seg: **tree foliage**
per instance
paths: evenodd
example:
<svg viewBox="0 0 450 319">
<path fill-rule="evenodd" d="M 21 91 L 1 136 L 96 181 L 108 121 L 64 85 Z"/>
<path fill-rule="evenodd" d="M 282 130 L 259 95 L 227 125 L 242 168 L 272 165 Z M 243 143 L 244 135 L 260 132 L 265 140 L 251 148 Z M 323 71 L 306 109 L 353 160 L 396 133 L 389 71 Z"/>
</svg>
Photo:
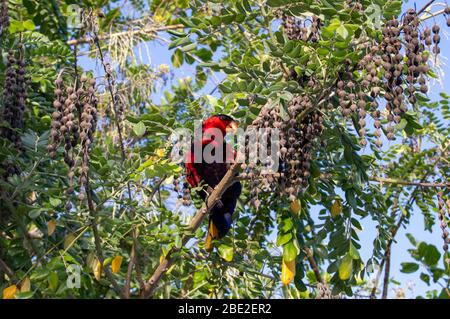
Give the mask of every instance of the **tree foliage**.
<svg viewBox="0 0 450 319">
<path fill-rule="evenodd" d="M 418 272 L 431 289 L 423 298 L 449 298 L 450 276 L 447 227 L 450 216 L 449 169 L 450 95 L 429 93 L 430 82 L 438 78 L 441 40 L 434 24 L 446 29 L 450 13 L 431 4 L 409 12 L 399 0 L 354 1 L 232 0 L 221 1 L 185 0 L 120 1 L 98 0 L 71 1 L 2 0 L 0 16 L 1 44 L 0 79 L 2 86 L 1 111 L 0 287 L 4 298 L 139 298 L 155 270 L 168 254 L 176 261 L 164 273 L 152 296 L 156 298 L 295 298 L 386 297 L 390 278 L 391 249 L 399 229 L 410 227 L 411 213 L 421 211 L 426 230 L 443 239 L 442 248 L 417 240 L 413 234 L 407 234 L 413 248 L 409 251 L 414 262 L 402 262 L 402 273 Z M 183 164 L 175 163 L 171 155 L 177 148 L 170 135 L 178 128 L 193 129 L 194 121 L 219 112 L 236 118 L 242 127 L 288 124 L 305 132 L 286 135 L 304 143 L 292 151 L 292 161 L 300 158 L 303 168 L 284 178 L 264 178 L 255 167 L 240 167 L 244 187 L 230 235 L 218 242 L 217 249 L 209 254 L 204 250 L 205 223 L 192 234 L 186 226 L 202 203 L 192 190 L 183 185 Z M 143 63 L 139 53 L 155 44 L 171 54 L 171 66 Z M 373 245 L 361 246 L 360 234 L 367 219 L 377 227 Z M 189 77 L 180 77 L 178 70 L 192 70 Z M 80 277 L 79 287 L 70 286 L 78 272 Z M 360 256 L 362 251 L 371 251 L 371 257 L 365 260 Z"/>
</svg>

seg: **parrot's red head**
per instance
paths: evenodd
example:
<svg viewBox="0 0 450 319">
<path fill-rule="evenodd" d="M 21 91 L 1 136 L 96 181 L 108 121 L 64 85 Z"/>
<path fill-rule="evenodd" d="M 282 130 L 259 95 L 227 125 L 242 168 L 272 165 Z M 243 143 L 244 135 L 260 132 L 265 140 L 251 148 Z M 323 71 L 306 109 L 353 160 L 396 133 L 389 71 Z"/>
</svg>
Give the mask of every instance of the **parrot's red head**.
<svg viewBox="0 0 450 319">
<path fill-rule="evenodd" d="M 207 131 L 207 130 L 212 128 L 219 129 L 222 133 L 224 137 L 228 131 L 229 132 L 236 133 L 238 126 L 237 122 L 232 118 L 229 116 L 221 114 L 219 114 L 210 117 L 203 122 L 203 126 L 202 128 L 203 132 Z"/>
</svg>

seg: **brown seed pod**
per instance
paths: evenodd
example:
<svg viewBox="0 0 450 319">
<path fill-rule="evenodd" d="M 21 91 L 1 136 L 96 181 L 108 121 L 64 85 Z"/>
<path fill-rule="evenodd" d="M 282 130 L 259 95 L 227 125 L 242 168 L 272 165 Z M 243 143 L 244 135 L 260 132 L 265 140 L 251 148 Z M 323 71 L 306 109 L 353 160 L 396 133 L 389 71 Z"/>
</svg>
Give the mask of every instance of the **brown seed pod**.
<svg viewBox="0 0 450 319">
<path fill-rule="evenodd" d="M 440 28 L 436 23 L 434 26 L 433 24 L 432 31 L 434 34 L 435 34 L 439 33 L 440 29 Z"/>
<path fill-rule="evenodd" d="M 5 80 L 3 92 L 3 111 L 1 115 L 1 120 L 8 124 L 0 128 L 0 136 L 10 141 L 11 143 L 17 150 L 22 151 L 20 132 L 24 125 L 23 118 L 27 96 L 27 81 L 25 75 L 25 62 L 24 58 L 25 54 L 25 48 L 22 43 L 18 43 L 14 50 L 10 50 L 7 55 L 7 60 L 5 74 Z M 5 162 L 6 167 L 10 165 Z M 16 172 L 17 169 L 10 170 Z M 6 175 L 8 175 L 8 170 L 6 170 Z"/>
<path fill-rule="evenodd" d="M 447 230 L 447 223 L 445 219 L 445 202 L 443 198 L 443 193 L 444 192 L 440 191 L 437 193 L 438 205 L 438 216 L 440 221 L 440 225 L 442 233 L 442 238 L 444 242 L 443 247 L 444 252 L 448 252 L 448 245 L 450 242 L 449 234 Z"/>
</svg>

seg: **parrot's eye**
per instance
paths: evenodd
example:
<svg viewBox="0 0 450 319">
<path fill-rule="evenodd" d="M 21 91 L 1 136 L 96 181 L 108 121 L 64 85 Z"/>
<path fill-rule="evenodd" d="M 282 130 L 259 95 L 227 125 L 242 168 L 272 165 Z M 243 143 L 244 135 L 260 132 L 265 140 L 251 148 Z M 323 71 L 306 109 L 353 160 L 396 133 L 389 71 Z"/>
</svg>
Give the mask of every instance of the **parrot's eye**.
<svg viewBox="0 0 450 319">
<path fill-rule="evenodd" d="M 229 116 L 222 114 L 220 114 L 216 116 L 222 121 L 227 122 L 235 121 L 232 119 L 234 118 L 232 118 Z"/>
</svg>

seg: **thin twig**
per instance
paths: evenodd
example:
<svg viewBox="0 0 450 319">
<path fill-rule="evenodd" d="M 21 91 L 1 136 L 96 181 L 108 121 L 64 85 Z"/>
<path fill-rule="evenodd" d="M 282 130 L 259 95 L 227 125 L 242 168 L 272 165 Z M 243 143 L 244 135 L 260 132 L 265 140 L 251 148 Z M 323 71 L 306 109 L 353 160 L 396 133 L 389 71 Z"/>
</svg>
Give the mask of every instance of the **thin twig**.
<svg viewBox="0 0 450 319">
<path fill-rule="evenodd" d="M 388 178 L 374 177 L 370 177 L 370 180 L 378 182 L 381 184 L 385 183 L 388 184 L 395 184 L 413 186 L 427 187 L 436 188 L 446 188 L 450 187 L 450 183 L 440 183 L 422 182 L 418 182 L 401 180 Z"/>
<path fill-rule="evenodd" d="M 417 15 L 419 15 L 425 11 L 429 6 L 435 2 L 435 0 L 431 0 L 423 6 L 417 13 Z"/>
<path fill-rule="evenodd" d="M 130 256 L 130 261 L 128 265 L 127 272 L 127 274 L 124 286 L 122 292 L 125 299 L 129 299 L 130 295 L 130 285 L 132 274 L 133 269 L 135 262 L 135 252 L 134 245 L 132 245 Z"/>
<path fill-rule="evenodd" d="M 6 263 L 7 262 L 3 261 L 0 257 L 0 269 L 3 270 L 6 275 L 11 279 L 15 277 L 14 273 L 11 269 Z"/>
<path fill-rule="evenodd" d="M 101 239 L 97 228 L 98 222 L 98 215 L 94 207 L 93 201 L 92 199 L 90 185 L 89 180 L 89 176 L 87 176 L 86 183 L 86 191 L 88 206 L 90 214 L 93 219 L 92 228 L 94 239 L 94 243 L 96 251 L 97 257 L 101 266 L 102 270 L 104 266 L 104 256 L 101 244 Z M 106 276 L 113 286 L 114 289 L 119 296 L 121 295 L 121 290 L 117 282 L 110 271 L 108 267 L 109 266 L 105 266 L 104 271 Z"/>
<path fill-rule="evenodd" d="M 317 281 L 323 284 L 325 284 L 325 282 L 324 282 L 317 264 L 314 259 L 313 254 L 310 248 L 306 247 L 303 248 L 303 249 L 307 257 L 309 263 L 316 277 Z"/>
</svg>

